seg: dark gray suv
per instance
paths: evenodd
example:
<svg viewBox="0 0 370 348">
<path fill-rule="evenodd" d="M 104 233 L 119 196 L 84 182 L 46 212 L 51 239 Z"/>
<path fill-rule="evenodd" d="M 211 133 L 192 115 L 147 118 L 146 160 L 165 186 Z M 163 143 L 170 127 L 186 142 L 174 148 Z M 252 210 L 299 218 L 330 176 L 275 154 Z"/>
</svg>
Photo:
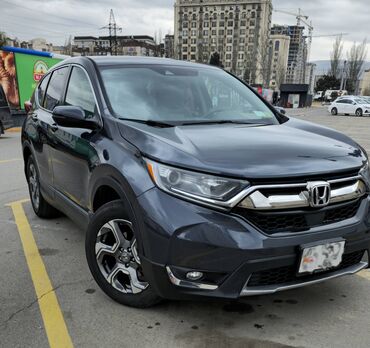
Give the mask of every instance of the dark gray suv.
<svg viewBox="0 0 370 348">
<path fill-rule="evenodd" d="M 260 97 L 253 89 L 225 71 L 214 67 L 164 59 L 125 57 L 81 57 L 65 60 L 45 75 L 36 89 L 31 110 L 23 126 L 22 141 L 26 175 L 34 211 L 39 217 L 50 218 L 62 211 L 86 230 L 86 255 L 91 272 L 101 288 L 116 301 L 130 306 L 145 307 L 155 304 L 162 298 L 178 299 L 199 297 L 235 299 L 244 296 L 272 293 L 355 273 L 368 266 L 367 256 L 370 244 L 370 179 L 368 159 L 364 150 L 350 138 L 336 131 L 282 115 Z"/>
</svg>

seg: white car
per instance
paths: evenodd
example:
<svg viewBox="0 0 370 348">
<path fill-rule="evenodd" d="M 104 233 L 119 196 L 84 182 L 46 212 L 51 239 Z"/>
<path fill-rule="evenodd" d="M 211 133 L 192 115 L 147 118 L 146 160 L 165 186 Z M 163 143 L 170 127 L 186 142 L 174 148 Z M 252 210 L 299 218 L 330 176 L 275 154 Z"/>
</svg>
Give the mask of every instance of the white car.
<svg viewBox="0 0 370 348">
<path fill-rule="evenodd" d="M 366 116 L 370 116 L 370 103 L 367 103 L 364 99 L 358 98 L 342 98 L 344 97 L 336 99 L 328 108 L 328 111 L 333 115 L 343 114 L 345 115 Z"/>
</svg>

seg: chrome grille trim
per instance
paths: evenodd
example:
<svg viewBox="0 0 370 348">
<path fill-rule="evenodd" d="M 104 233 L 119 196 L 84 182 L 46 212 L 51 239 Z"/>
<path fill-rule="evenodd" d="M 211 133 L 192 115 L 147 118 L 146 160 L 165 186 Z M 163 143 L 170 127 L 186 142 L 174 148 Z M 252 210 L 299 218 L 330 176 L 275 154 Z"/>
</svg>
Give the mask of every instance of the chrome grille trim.
<svg viewBox="0 0 370 348">
<path fill-rule="evenodd" d="M 271 185 L 265 185 L 253 186 L 248 189 L 243 200 L 239 203 L 238 207 L 253 210 L 271 210 L 288 209 L 310 207 L 309 196 L 307 188 L 308 182 L 304 183 Z M 365 195 L 367 191 L 366 184 L 361 180 L 361 176 L 356 176 L 354 177 L 344 178 L 326 181 L 331 185 L 334 185 L 349 182 L 349 185 L 331 189 L 330 204 L 345 202 L 359 198 Z M 271 194 L 267 196 L 263 194 L 262 190 L 268 190 L 277 189 L 287 190 L 287 194 Z M 299 188 L 304 188 L 299 193 L 295 192 L 289 193 L 289 189 L 296 189 Z"/>
</svg>

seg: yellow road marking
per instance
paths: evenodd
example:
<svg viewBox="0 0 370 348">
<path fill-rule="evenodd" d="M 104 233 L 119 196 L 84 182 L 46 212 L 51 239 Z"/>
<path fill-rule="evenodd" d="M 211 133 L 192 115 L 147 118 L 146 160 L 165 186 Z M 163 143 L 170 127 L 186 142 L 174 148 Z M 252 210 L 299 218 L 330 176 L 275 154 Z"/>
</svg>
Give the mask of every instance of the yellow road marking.
<svg viewBox="0 0 370 348">
<path fill-rule="evenodd" d="M 368 279 L 366 280 L 370 280 L 370 270 L 362 270 L 364 271 L 360 271 L 360 272 L 356 274 L 363 278 Z"/>
<path fill-rule="evenodd" d="M 18 132 L 20 132 L 22 128 L 20 127 L 14 127 L 9 129 L 8 129 L 4 132 L 8 132 L 12 133 L 13 131 L 13 133 Z"/>
<path fill-rule="evenodd" d="M 37 297 L 39 306 L 49 343 L 51 348 L 65 348 L 74 347 L 69 333 L 53 287 L 49 278 L 44 264 L 36 243 L 30 226 L 21 204 L 29 200 L 22 200 L 8 204 L 13 212 L 15 220 L 23 247 L 25 256 L 32 279 Z"/>
<path fill-rule="evenodd" d="M 15 159 L 1 160 L 0 159 L 0 164 L 8 163 L 13 162 L 20 161 L 23 159 L 19 158 L 13 158 Z"/>
</svg>

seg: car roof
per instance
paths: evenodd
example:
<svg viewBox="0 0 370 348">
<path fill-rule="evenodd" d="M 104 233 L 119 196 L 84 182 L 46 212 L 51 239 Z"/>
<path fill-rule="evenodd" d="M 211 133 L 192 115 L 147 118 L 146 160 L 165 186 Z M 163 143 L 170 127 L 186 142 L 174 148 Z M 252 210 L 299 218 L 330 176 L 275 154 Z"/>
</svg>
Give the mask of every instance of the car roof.
<svg viewBox="0 0 370 348">
<path fill-rule="evenodd" d="M 152 57 L 134 56 L 83 56 L 79 57 L 67 58 L 57 65 L 71 64 L 73 63 L 82 64 L 88 60 L 92 61 L 98 66 L 111 66 L 134 65 L 155 65 L 178 66 L 186 67 L 203 68 L 208 68 L 219 69 L 218 67 L 204 64 L 196 63 L 185 61 L 166 58 Z"/>
</svg>

